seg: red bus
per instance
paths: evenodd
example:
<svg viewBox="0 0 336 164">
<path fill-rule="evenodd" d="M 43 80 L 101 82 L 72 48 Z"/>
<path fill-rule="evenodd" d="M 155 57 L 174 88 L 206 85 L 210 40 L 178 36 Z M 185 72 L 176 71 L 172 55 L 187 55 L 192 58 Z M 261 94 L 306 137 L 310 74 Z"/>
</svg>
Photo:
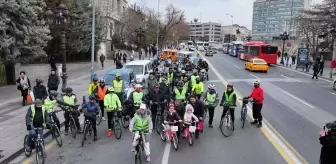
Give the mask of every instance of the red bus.
<svg viewBox="0 0 336 164">
<path fill-rule="evenodd" d="M 278 48 L 277 46 L 273 46 L 270 44 L 266 44 L 262 42 L 247 42 L 243 45 L 244 49 L 241 53 L 238 54 L 238 58 L 242 60 L 248 60 L 252 58 L 258 58 L 263 59 L 269 64 L 277 64 L 278 52 Z"/>
</svg>

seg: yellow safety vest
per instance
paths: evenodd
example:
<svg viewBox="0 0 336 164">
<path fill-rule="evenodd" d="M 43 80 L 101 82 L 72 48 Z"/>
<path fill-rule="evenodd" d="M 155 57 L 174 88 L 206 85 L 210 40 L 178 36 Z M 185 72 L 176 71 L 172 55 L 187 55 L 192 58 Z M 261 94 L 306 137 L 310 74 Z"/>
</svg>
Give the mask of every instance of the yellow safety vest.
<svg viewBox="0 0 336 164">
<path fill-rule="evenodd" d="M 135 114 L 135 119 L 136 117 L 135 122 L 135 124 L 134 129 L 137 130 L 144 129 L 148 129 L 149 127 L 149 121 L 150 117 L 148 116 L 147 115 L 145 119 L 141 118 L 138 114 Z"/>
<path fill-rule="evenodd" d="M 211 93 L 207 93 L 206 98 L 206 103 L 209 104 L 213 104 L 216 100 L 216 93 L 210 94 Z"/>
<path fill-rule="evenodd" d="M 191 82 L 192 88 L 196 83 L 196 77 L 197 76 L 193 75 L 191 77 Z"/>
<path fill-rule="evenodd" d="M 122 87 L 123 89 L 123 81 L 121 80 L 118 82 L 117 80 L 113 80 L 113 86 L 116 94 L 117 93 L 122 93 L 123 92 Z"/>
<path fill-rule="evenodd" d="M 171 84 L 173 80 L 173 73 L 168 73 L 167 76 L 167 84 Z"/>
<path fill-rule="evenodd" d="M 195 84 L 192 89 L 196 94 L 201 94 L 203 91 L 203 84 L 201 81 L 199 84 Z"/>
<path fill-rule="evenodd" d="M 185 100 L 186 98 L 186 90 L 184 87 L 181 93 L 178 89 L 175 89 L 175 99 L 178 100 Z"/>
<path fill-rule="evenodd" d="M 143 93 L 141 92 L 137 93 L 139 92 L 133 92 L 133 104 L 136 106 L 140 106 L 140 104 L 142 104 Z"/>
<path fill-rule="evenodd" d="M 47 112 L 50 113 L 52 112 L 54 107 L 56 103 L 56 100 L 44 100 L 44 104 L 43 105 L 47 108 Z"/>
<path fill-rule="evenodd" d="M 33 122 L 35 115 L 35 105 L 31 105 L 31 113 L 32 117 L 31 118 L 31 124 L 33 124 Z M 45 121 L 45 113 L 46 109 L 44 105 L 42 105 L 42 112 L 43 118 L 43 122 L 42 126 L 45 127 L 46 126 Z"/>
<path fill-rule="evenodd" d="M 104 106 L 107 107 L 107 111 L 109 112 L 113 111 L 117 108 L 119 107 L 120 111 L 121 109 L 121 103 L 118 96 L 116 94 L 112 93 L 105 95 L 104 100 Z"/>
<path fill-rule="evenodd" d="M 96 87 L 98 86 L 98 82 L 97 84 L 94 84 L 94 82 L 92 82 L 89 84 L 88 95 L 91 95 Z"/>
<path fill-rule="evenodd" d="M 68 104 L 71 105 L 75 105 L 75 101 L 76 97 L 75 95 L 70 96 L 70 97 L 66 95 L 64 96 L 63 97 L 63 101 Z"/>
</svg>

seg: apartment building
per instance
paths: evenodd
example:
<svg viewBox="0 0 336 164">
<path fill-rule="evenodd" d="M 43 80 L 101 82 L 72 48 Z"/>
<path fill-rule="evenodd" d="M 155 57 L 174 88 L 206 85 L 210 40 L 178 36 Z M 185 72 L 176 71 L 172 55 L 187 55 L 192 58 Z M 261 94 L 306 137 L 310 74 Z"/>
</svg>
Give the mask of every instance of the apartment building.
<svg viewBox="0 0 336 164">
<path fill-rule="evenodd" d="M 227 43 L 233 41 L 245 41 L 247 36 L 251 36 L 251 29 L 250 31 L 247 27 L 238 25 L 239 24 L 232 24 L 234 25 L 230 25 L 222 26 L 221 28 L 222 32 L 221 39 L 224 43 Z M 237 33 L 237 31 L 238 29 L 240 33 Z M 231 35 L 231 40 L 230 38 Z"/>
<path fill-rule="evenodd" d="M 221 25 L 220 23 L 210 22 L 205 23 L 197 22 L 190 22 L 189 24 L 190 30 L 189 34 L 190 38 L 190 40 L 211 41 L 215 41 L 220 42 L 221 40 Z"/>
</svg>

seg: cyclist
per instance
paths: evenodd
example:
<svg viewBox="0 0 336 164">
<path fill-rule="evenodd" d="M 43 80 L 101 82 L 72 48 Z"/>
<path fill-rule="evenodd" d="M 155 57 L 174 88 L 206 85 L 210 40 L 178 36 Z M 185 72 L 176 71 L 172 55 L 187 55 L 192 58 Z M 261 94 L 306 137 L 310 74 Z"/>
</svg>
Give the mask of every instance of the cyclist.
<svg viewBox="0 0 336 164">
<path fill-rule="evenodd" d="M 175 100 L 180 100 L 181 102 L 185 102 L 187 97 L 187 91 L 185 87 L 184 89 L 184 85 L 183 81 L 179 81 L 177 84 L 177 88 L 175 90 L 172 95 L 172 99 Z"/>
<path fill-rule="evenodd" d="M 27 129 L 29 132 L 28 139 L 26 144 L 28 144 L 26 146 L 29 152 L 31 150 L 32 142 L 32 138 L 36 136 L 36 132 L 33 128 L 46 127 L 50 130 L 49 119 L 46 107 L 43 105 L 42 104 L 42 100 L 38 99 L 37 98 L 34 102 L 34 105 L 31 105 L 28 109 L 25 119 L 26 119 L 26 125 Z M 43 132 L 42 130 L 40 135 L 43 136 Z"/>
<path fill-rule="evenodd" d="M 97 79 L 96 75 L 95 73 L 92 81 L 89 85 L 88 91 L 88 95 L 91 95 L 94 90 L 98 85 L 98 77 Z"/>
<path fill-rule="evenodd" d="M 44 99 L 44 106 L 45 106 L 50 117 L 52 117 L 58 128 L 60 129 L 60 122 L 56 114 L 57 113 L 49 114 L 54 111 L 55 108 L 57 108 L 57 98 L 58 94 L 57 91 L 53 90 L 50 90 L 50 95 L 49 95 L 51 99 L 51 101 L 48 97 L 45 101 Z"/>
<path fill-rule="evenodd" d="M 95 94 L 94 96 L 93 94 L 89 96 L 89 99 L 90 101 L 82 105 L 82 109 L 86 109 L 86 111 L 84 112 L 90 113 L 90 114 L 85 115 L 85 120 L 87 119 L 91 121 L 92 125 L 92 127 L 94 134 L 94 141 L 98 140 L 97 139 L 97 135 L 96 122 L 96 115 L 98 115 L 100 110 L 100 108 L 98 104 L 96 103 L 96 99 Z M 91 117 L 90 115 L 92 113 Z"/>
<path fill-rule="evenodd" d="M 167 115 L 165 115 L 164 122 L 174 122 L 175 126 L 177 124 L 179 131 L 178 129 L 177 135 L 178 139 L 180 139 L 181 133 L 180 134 L 181 129 L 181 125 L 176 123 L 178 122 L 182 122 L 182 119 L 178 114 L 175 109 L 175 108 L 174 104 L 169 104 L 169 111 Z M 169 125 L 166 125 L 167 129 L 165 129 L 165 130 L 169 129 Z"/>
<path fill-rule="evenodd" d="M 184 116 L 184 118 L 183 116 L 185 122 L 192 122 L 194 120 L 196 122 L 198 122 L 199 121 L 196 115 L 194 115 L 194 108 L 191 106 L 193 105 L 187 104 L 185 108 L 186 110 Z"/>
<path fill-rule="evenodd" d="M 131 83 L 130 87 L 128 88 L 126 96 L 126 100 L 129 100 L 129 98 L 131 94 L 131 92 L 132 94 L 134 90 L 135 92 L 135 88 L 136 82 L 135 84 L 134 80 L 132 80 Z"/>
<path fill-rule="evenodd" d="M 155 115 L 156 117 L 158 106 L 161 105 L 157 103 L 163 102 L 165 101 L 164 96 L 159 90 L 159 84 L 155 84 L 154 86 L 154 90 L 150 91 L 148 95 L 149 105 L 150 103 L 150 108 L 153 118 L 152 116 L 152 121 L 155 122 Z M 153 102 L 156 103 L 158 104 L 153 104 Z"/>
<path fill-rule="evenodd" d="M 131 93 L 130 98 L 131 101 L 133 106 L 132 115 L 134 115 L 134 113 L 135 113 L 137 109 L 139 109 L 140 106 L 144 100 L 144 95 L 142 91 L 142 86 L 140 84 L 136 84 L 135 87 L 135 91 Z"/>
<path fill-rule="evenodd" d="M 198 99 L 200 99 L 203 93 L 204 89 L 203 90 L 204 86 L 203 82 L 201 82 L 199 77 L 197 75 L 196 79 L 196 83 L 197 84 L 193 85 L 192 89 L 192 93 L 193 91 L 196 95 Z"/>
<path fill-rule="evenodd" d="M 213 120 L 215 107 L 217 106 L 219 102 L 219 98 L 218 94 L 215 89 L 215 85 L 213 84 L 209 84 L 208 87 L 208 89 L 204 95 L 204 101 L 209 113 L 209 127 L 212 128 L 213 128 L 212 124 Z"/>
<path fill-rule="evenodd" d="M 197 70 L 194 70 L 193 73 L 190 78 L 191 83 L 191 87 L 192 87 L 196 84 Z"/>
<path fill-rule="evenodd" d="M 152 92 L 155 86 L 158 82 L 159 81 L 155 78 L 154 73 L 155 72 L 150 72 L 148 80 L 148 85 L 149 93 L 151 90 Z"/>
<path fill-rule="evenodd" d="M 254 84 L 254 88 L 249 96 L 245 98 L 252 98 L 254 103 L 253 102 L 252 109 L 252 110 L 254 121 L 250 123 L 253 124 L 258 124 L 257 126 L 258 128 L 262 127 L 262 116 L 261 112 L 263 104 L 264 98 L 264 92 L 262 88 L 260 87 L 260 83 L 259 81 L 255 81 Z"/>
<path fill-rule="evenodd" d="M 183 88 L 186 89 L 187 93 L 190 93 L 191 89 L 190 81 L 189 80 L 187 75 L 185 75 L 181 78 L 183 78 L 184 85 Z"/>
<path fill-rule="evenodd" d="M 203 120 L 204 112 L 204 104 L 201 100 L 197 99 L 195 95 L 193 93 L 190 97 L 190 103 L 194 109 L 194 115 L 198 117 L 197 118 L 201 121 Z M 199 133 L 200 131 L 198 128 L 195 133 L 195 137 L 197 138 L 199 137 Z M 198 122 L 198 127 L 199 126 L 200 126 L 204 125 L 200 122 Z M 202 124 L 200 125 L 199 125 L 200 123 Z"/>
<path fill-rule="evenodd" d="M 116 94 L 121 102 L 123 102 L 123 95 L 124 89 L 123 80 L 120 79 L 120 75 L 121 76 L 118 72 L 115 76 L 116 80 L 115 78 L 112 82 L 112 86 L 114 89 L 115 94 Z"/>
<path fill-rule="evenodd" d="M 107 108 L 108 128 L 107 136 L 110 137 L 112 134 L 112 127 L 111 122 L 114 116 L 114 110 L 118 109 L 118 111 L 122 111 L 122 106 L 117 94 L 114 93 L 115 91 L 113 87 L 109 87 L 107 93 L 104 98 L 104 106 Z"/>
<path fill-rule="evenodd" d="M 81 129 L 78 117 L 79 117 L 79 115 L 77 111 L 74 111 L 70 113 L 69 111 L 65 111 L 64 116 L 65 120 L 64 124 L 65 128 L 65 135 L 69 135 L 68 134 L 70 119 L 70 115 L 71 113 L 73 117 L 77 128 L 77 133 L 81 133 Z M 63 96 L 63 102 L 70 106 L 74 106 L 77 102 L 77 99 L 75 94 L 73 94 L 73 89 L 69 87 L 69 88 L 66 89 L 66 95 Z"/>
<path fill-rule="evenodd" d="M 48 97 L 48 93 L 46 88 L 43 84 L 43 80 L 41 79 L 36 79 L 36 87 L 35 85 L 33 89 L 34 97 L 35 99 L 39 99 L 43 101 L 45 99 Z"/>
<path fill-rule="evenodd" d="M 171 92 L 169 87 L 166 83 L 166 79 L 164 78 L 162 78 L 162 80 L 159 85 L 159 89 L 162 94 L 164 95 L 164 99 L 168 101 L 169 103 L 170 99 L 170 96 Z"/>
<path fill-rule="evenodd" d="M 152 133 L 153 127 L 153 123 L 151 117 L 151 113 L 150 111 L 146 109 L 146 105 L 145 104 L 141 104 L 139 110 L 137 110 L 129 125 L 129 129 L 131 132 L 135 131 L 134 134 L 133 141 L 132 146 L 133 144 L 132 152 L 136 151 L 135 150 L 135 148 L 138 143 L 135 136 L 139 136 L 139 130 L 143 129 L 147 129 L 149 133 L 144 135 L 143 140 L 146 157 L 146 161 L 149 162 L 150 160 L 150 134 Z"/>
<path fill-rule="evenodd" d="M 101 111 L 102 120 L 105 121 L 107 120 L 104 117 L 104 98 L 107 92 L 107 87 L 105 85 L 105 81 L 104 79 L 100 79 L 99 81 L 99 85 L 94 89 L 93 93 L 98 99 L 98 101 Z"/>
<path fill-rule="evenodd" d="M 220 106 L 224 106 L 224 104 L 230 105 L 229 106 L 229 108 L 224 108 L 223 113 L 222 111 L 221 119 L 223 119 L 225 115 L 228 110 L 229 109 L 230 109 L 230 113 L 232 120 L 233 124 L 235 120 L 234 112 L 236 105 L 237 98 L 233 88 L 233 85 L 231 84 L 227 84 L 227 91 L 223 93 L 222 99 L 220 105 Z M 234 130 L 234 125 L 233 128 Z"/>
<path fill-rule="evenodd" d="M 167 85 L 169 85 L 172 91 L 173 87 L 173 81 L 174 77 L 173 68 L 171 67 L 169 67 L 169 70 L 167 74 Z"/>
</svg>

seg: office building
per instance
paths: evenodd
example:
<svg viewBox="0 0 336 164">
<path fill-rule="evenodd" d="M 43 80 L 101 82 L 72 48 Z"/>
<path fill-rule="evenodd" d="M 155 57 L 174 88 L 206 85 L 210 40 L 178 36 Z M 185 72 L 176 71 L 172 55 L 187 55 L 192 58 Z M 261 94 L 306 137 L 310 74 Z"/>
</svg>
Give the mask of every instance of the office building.
<svg viewBox="0 0 336 164">
<path fill-rule="evenodd" d="M 191 22 L 189 23 L 190 33 L 189 31 L 190 40 L 203 41 L 213 41 L 220 42 L 221 40 L 221 24 L 219 23 L 209 22 L 205 23 L 197 22 Z"/>
<path fill-rule="evenodd" d="M 247 29 L 247 27 L 243 26 L 239 26 L 238 24 L 234 24 L 232 25 L 222 26 L 221 31 L 222 29 L 222 34 L 221 39 L 224 43 L 228 43 L 232 41 L 245 41 L 247 36 L 251 36 L 251 30 Z M 240 34 L 237 34 L 237 30 L 239 30 Z M 230 38 L 231 35 L 231 40 Z"/>
<path fill-rule="evenodd" d="M 312 0 L 255 0 L 253 7 L 253 11 L 252 34 L 252 40 L 268 41 L 272 41 L 274 37 L 278 37 L 282 33 L 286 31 L 288 33 L 292 36 L 295 36 L 295 32 L 296 30 L 293 22 L 296 16 L 304 9 L 308 9 L 312 4 Z"/>
</svg>

